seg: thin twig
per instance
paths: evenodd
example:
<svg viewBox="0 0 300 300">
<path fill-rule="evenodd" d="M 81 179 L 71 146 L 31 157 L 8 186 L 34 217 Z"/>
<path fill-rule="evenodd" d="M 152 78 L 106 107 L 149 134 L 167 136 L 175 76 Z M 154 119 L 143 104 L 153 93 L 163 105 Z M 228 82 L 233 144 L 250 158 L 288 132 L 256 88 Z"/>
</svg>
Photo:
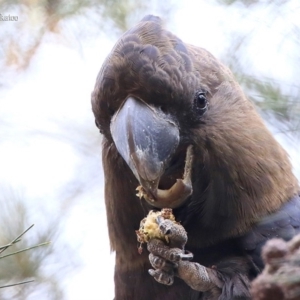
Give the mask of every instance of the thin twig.
<svg viewBox="0 0 300 300">
<path fill-rule="evenodd" d="M 10 253 L 6 255 L 0 256 L 0 259 L 10 256 L 23 252 L 42 246 L 50 244 L 52 242 L 48 241 L 50 242 L 46 242 L 39 244 L 38 245 L 27 248 L 11 253 Z"/>
<path fill-rule="evenodd" d="M 16 243 L 19 241 L 20 241 L 20 237 L 21 237 L 35 225 L 33 224 L 29 227 L 16 238 L 9 244 L 5 246 L 1 247 L 1 249 L 0 254 L 7 249 L 7 248 Z"/>
<path fill-rule="evenodd" d="M 13 243 L 11 243 L 1 246 L 0 245 L 0 250 L 4 249 L 2 248 L 6 248 L 6 249 L 16 243 L 22 240 L 20 239 L 16 241 L 12 244 Z"/>
<path fill-rule="evenodd" d="M 1 288 L 11 287 L 14 286 L 28 283 L 33 282 L 35 281 L 33 280 L 27 280 L 29 281 L 25 281 L 12 284 L 1 286 L 0 287 Z"/>
</svg>

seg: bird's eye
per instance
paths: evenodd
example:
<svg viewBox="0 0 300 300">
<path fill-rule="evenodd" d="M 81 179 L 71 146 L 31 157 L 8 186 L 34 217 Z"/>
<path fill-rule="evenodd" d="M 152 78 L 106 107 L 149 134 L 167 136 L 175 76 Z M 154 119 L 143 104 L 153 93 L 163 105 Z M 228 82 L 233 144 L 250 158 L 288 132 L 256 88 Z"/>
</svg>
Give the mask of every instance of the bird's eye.
<svg viewBox="0 0 300 300">
<path fill-rule="evenodd" d="M 207 109 L 207 103 L 206 92 L 200 91 L 196 93 L 194 100 L 194 105 L 197 112 L 203 114 Z"/>
</svg>

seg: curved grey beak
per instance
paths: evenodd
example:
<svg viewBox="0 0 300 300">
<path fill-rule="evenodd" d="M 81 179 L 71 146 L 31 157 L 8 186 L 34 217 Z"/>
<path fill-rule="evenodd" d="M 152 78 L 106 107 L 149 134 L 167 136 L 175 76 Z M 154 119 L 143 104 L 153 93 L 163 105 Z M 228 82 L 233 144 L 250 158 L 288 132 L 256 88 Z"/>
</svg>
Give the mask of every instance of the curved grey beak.
<svg viewBox="0 0 300 300">
<path fill-rule="evenodd" d="M 178 125 L 173 121 L 171 117 L 164 113 L 159 109 L 149 105 L 140 100 L 129 97 L 115 114 L 112 119 L 110 128 L 113 139 L 118 151 L 131 169 L 145 191 L 156 200 L 159 181 L 167 165 L 178 146 L 180 138 Z"/>
</svg>

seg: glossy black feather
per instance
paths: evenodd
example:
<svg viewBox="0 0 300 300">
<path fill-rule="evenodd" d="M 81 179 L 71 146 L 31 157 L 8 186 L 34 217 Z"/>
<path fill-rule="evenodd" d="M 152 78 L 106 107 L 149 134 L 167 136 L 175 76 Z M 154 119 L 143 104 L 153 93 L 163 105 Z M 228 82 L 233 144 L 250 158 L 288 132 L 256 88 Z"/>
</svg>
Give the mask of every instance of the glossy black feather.
<svg viewBox="0 0 300 300">
<path fill-rule="evenodd" d="M 252 258 L 254 262 L 260 269 L 263 268 L 263 263 L 261 257 L 261 250 L 263 246 L 268 239 L 275 238 L 281 238 L 287 241 L 291 239 L 295 235 L 300 232 L 300 197 L 296 196 L 287 203 L 283 205 L 281 209 L 276 212 L 265 217 L 259 222 L 244 236 L 240 239 L 241 245 Z"/>
</svg>

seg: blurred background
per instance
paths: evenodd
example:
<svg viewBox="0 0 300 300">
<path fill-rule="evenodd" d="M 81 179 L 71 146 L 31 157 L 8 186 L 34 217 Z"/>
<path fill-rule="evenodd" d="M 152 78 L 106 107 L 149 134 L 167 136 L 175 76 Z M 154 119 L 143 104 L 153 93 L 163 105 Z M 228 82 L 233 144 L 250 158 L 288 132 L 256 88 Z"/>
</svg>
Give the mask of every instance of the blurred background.
<svg viewBox="0 0 300 300">
<path fill-rule="evenodd" d="M 0 260 L 0 286 L 24 280 L 35 279 L 34 283 L 0 289 L 0 299 L 37 299 L 41 300 L 60 299 L 74 300 L 113 299 L 113 280 L 114 258 L 109 249 L 103 193 L 103 178 L 101 162 L 101 137 L 95 125 L 91 110 L 90 97 L 101 64 L 121 34 L 146 14 L 155 14 L 163 17 L 166 27 L 186 42 L 205 48 L 231 68 L 251 100 L 255 102 L 261 114 L 274 134 L 290 155 L 296 175 L 300 178 L 300 67 L 300 4 L 298 0 L 221 0 L 217 1 L 167 0 L 81 0 L 1 0 L 0 5 L 0 223 L 0 246 L 9 243 L 31 224 L 36 225 L 12 248 L 13 252 L 49 240 L 51 244 Z"/>
</svg>

